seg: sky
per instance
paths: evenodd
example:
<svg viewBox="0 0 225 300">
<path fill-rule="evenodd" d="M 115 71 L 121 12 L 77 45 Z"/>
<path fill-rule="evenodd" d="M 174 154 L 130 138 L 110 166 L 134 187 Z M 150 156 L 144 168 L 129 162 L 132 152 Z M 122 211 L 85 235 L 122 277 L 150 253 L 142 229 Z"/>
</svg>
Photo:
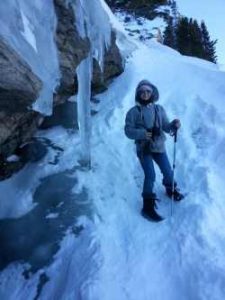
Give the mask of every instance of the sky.
<svg viewBox="0 0 225 300">
<path fill-rule="evenodd" d="M 213 40 L 218 39 L 217 45 L 216 50 L 217 48 L 218 62 L 220 64 L 225 64 L 225 34 L 224 30 L 225 28 L 225 22 L 224 18 L 225 14 L 225 1 L 223 0 L 177 0 L 178 10 L 179 8 L 180 13 L 189 17 L 194 17 L 199 21 L 204 20 L 208 28 L 210 35 Z"/>
</svg>

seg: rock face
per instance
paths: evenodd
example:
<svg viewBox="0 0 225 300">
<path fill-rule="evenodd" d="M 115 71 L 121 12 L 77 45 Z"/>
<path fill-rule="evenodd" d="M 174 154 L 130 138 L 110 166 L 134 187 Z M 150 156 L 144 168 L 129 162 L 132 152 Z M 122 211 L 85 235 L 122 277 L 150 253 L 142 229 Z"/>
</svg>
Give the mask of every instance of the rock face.
<svg viewBox="0 0 225 300">
<path fill-rule="evenodd" d="M 65 4 L 65 0 L 54 0 L 54 2 L 57 18 L 56 42 L 59 53 L 59 61 L 61 73 L 62 75 L 60 85 L 57 94 L 61 97 L 56 97 L 56 102 L 62 102 L 69 97 L 77 92 L 77 82 L 75 74 L 76 68 L 79 64 L 88 54 L 90 50 L 90 43 L 88 39 L 81 39 L 75 27 L 76 19 L 72 8 L 70 4 L 68 6 Z M 94 62 L 92 86 L 94 92 L 99 92 L 105 90 L 110 79 L 122 73 L 124 69 L 123 61 L 116 43 L 116 37 L 114 32 L 112 32 L 111 46 L 106 52 L 104 62 L 105 66 L 103 74 L 101 74 L 100 68 L 97 62 L 95 60 Z"/>
<path fill-rule="evenodd" d="M 0 35 L 0 160 L 4 160 L 8 156 L 12 154 L 22 144 L 31 138 L 39 126 L 43 118 L 39 113 L 32 111 L 32 104 L 38 97 L 42 88 L 42 82 L 32 71 L 28 64 L 7 44 Z M 58 51 L 59 65 L 61 73 L 61 78 L 58 86 L 54 94 L 54 105 L 53 115 L 61 115 L 54 113 L 55 109 L 58 111 L 67 100 L 77 92 L 77 81 L 75 73 L 76 68 L 83 59 L 88 55 L 90 48 L 90 42 L 87 38 L 83 40 L 79 35 L 75 25 L 76 23 L 74 12 L 67 0 L 53 0 L 57 19 L 55 38 L 56 47 Z M 112 43 L 110 48 L 106 51 L 105 58 L 105 67 L 102 75 L 97 62 L 94 62 L 93 78 L 92 85 L 92 93 L 99 92 L 107 88 L 110 79 L 122 73 L 124 68 L 122 58 L 116 44 L 116 38 L 114 33 L 112 33 Z M 70 115 L 75 119 L 72 123 L 77 127 L 77 121 L 73 114 Z M 77 111 L 75 107 L 73 111 Z M 52 124 L 56 124 L 53 120 Z"/>
<path fill-rule="evenodd" d="M 121 74 L 124 70 L 123 63 L 119 50 L 116 44 L 116 36 L 114 32 L 112 32 L 111 39 L 111 47 L 107 50 L 105 54 L 103 75 L 101 72 L 100 67 L 97 61 L 94 61 L 93 73 L 92 86 L 93 90 L 97 92 L 101 92 L 104 91 L 112 78 Z"/>
<path fill-rule="evenodd" d="M 28 111 L 27 107 L 31 106 L 33 102 L 37 99 L 42 86 L 42 82 L 32 71 L 28 64 L 0 37 L 0 155 L 3 157 L 12 154 L 18 145 L 26 141 L 26 139 L 33 135 L 37 127 L 40 118 L 39 114 L 33 111 Z"/>
<path fill-rule="evenodd" d="M 40 79 L 34 74 L 28 64 L 23 61 L 19 55 L 0 37 L 0 111 L 13 112 L 23 111 L 26 107 L 31 105 L 37 98 L 42 87 L 42 83 Z"/>
<path fill-rule="evenodd" d="M 25 143 L 35 133 L 40 121 L 41 117 L 39 113 L 32 111 L 25 111 L 23 112 L 17 112 L 12 114 L 6 115 L 2 113 L 0 115 L 0 155 L 4 158 L 13 153 L 16 148 L 23 143 Z"/>
<path fill-rule="evenodd" d="M 64 0 L 54 0 L 55 10 L 57 18 L 56 39 L 56 44 L 58 49 L 59 57 L 59 62 L 62 78 L 57 93 L 59 95 L 63 98 L 69 97 L 75 93 L 77 89 L 77 83 L 75 77 L 75 69 L 83 59 L 87 56 L 90 49 L 90 43 L 88 39 L 81 39 L 77 31 L 75 25 L 75 21 L 76 23 L 74 12 L 70 4 L 67 6 Z M 57 96 L 56 101 L 58 102 L 62 102 L 64 101 Z"/>
</svg>

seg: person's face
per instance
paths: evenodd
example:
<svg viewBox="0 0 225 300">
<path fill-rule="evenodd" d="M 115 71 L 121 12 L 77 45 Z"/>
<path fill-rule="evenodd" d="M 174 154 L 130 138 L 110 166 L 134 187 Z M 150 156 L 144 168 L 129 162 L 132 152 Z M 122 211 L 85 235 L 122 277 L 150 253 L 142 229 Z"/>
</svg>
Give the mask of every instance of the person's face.
<svg viewBox="0 0 225 300">
<path fill-rule="evenodd" d="M 150 98 L 152 94 L 152 89 L 151 91 L 150 87 L 142 87 L 140 91 L 140 98 L 145 101 L 148 101 Z"/>
</svg>

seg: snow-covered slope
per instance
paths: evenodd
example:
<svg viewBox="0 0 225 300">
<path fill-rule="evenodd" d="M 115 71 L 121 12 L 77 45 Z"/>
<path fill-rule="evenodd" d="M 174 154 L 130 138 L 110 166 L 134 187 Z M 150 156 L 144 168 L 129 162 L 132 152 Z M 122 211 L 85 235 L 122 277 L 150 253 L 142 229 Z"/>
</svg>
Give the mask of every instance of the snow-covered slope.
<svg viewBox="0 0 225 300">
<path fill-rule="evenodd" d="M 128 59 L 125 72 L 113 82 L 106 92 L 97 97 L 103 101 L 95 105 L 98 112 L 92 119 L 92 137 L 91 144 L 92 170 L 88 172 L 80 170 L 76 172 L 79 182 L 79 190 L 84 186 L 88 189 L 90 203 L 94 204 L 93 221 L 89 221 L 85 218 L 80 218 L 78 224 L 84 228 L 76 238 L 70 229 L 62 242 L 60 251 L 56 254 L 52 263 L 36 273 L 29 280 L 25 280 L 21 274 L 25 267 L 18 264 L 12 264 L 1 273 L 0 299 L 33 299 L 40 288 L 39 278 L 43 272 L 50 278 L 39 292 L 39 299 L 126 300 L 145 300 L 154 299 L 165 300 L 188 299 L 220 300 L 224 298 L 225 292 L 224 258 L 225 238 L 224 225 L 225 209 L 223 204 L 225 193 L 223 189 L 225 154 L 223 150 L 225 143 L 225 108 L 224 104 L 225 88 L 225 73 L 218 70 L 216 66 L 203 60 L 184 57 L 175 51 L 152 41 L 147 45 L 137 44 L 137 48 Z M 183 202 L 175 204 L 173 218 L 170 217 L 170 202 L 165 196 L 161 181 L 161 175 L 158 170 L 157 177 L 156 191 L 160 199 L 159 210 L 167 219 L 158 225 L 150 222 L 140 216 L 143 174 L 135 154 L 133 142 L 126 138 L 123 131 L 125 115 L 129 108 L 134 105 L 134 92 L 137 84 L 142 78 L 147 78 L 158 87 L 160 94 L 160 102 L 166 109 L 170 118 L 180 117 L 182 125 L 178 138 L 176 176 L 181 189 L 188 194 Z M 58 166 L 49 166 L 43 169 L 43 173 L 58 172 L 78 164 L 73 157 L 78 143 L 78 137 L 69 135 L 66 131 L 56 129 L 48 132 L 47 136 L 65 149 Z M 172 139 L 168 136 L 167 144 L 168 154 L 171 159 L 173 146 Z M 15 289 L 11 290 L 13 284 Z"/>
<path fill-rule="evenodd" d="M 223 166 L 225 157 L 223 151 L 224 137 L 224 110 L 225 76 L 209 63 L 199 60 L 197 66 L 194 60 L 169 53 L 166 47 L 153 43 L 151 49 L 142 47 L 134 53 L 127 67 L 126 73 L 113 85 L 112 90 L 104 99 L 111 99 L 107 108 L 111 111 L 105 113 L 105 127 L 103 131 L 102 115 L 99 115 L 94 137 L 98 146 L 94 149 L 93 158 L 98 166 L 93 175 L 94 180 L 91 193 L 96 200 L 103 199 L 99 205 L 104 220 L 97 226 L 101 244 L 103 265 L 99 272 L 98 295 L 92 299 L 223 299 L 225 278 L 223 272 L 225 266 L 223 257 L 224 239 L 223 222 L 225 211 L 223 204 L 224 194 L 222 187 L 222 179 L 225 175 Z M 177 179 L 181 188 L 189 194 L 182 203 L 176 204 L 173 219 L 170 219 L 170 202 L 164 195 L 160 174 L 158 173 L 156 192 L 162 200 L 159 206 L 167 221 L 161 224 L 151 224 L 140 216 L 141 202 L 141 187 L 143 176 L 134 152 L 132 143 L 124 138 L 123 129 L 125 113 L 134 103 L 134 89 L 138 81 L 146 77 L 159 87 L 161 103 L 167 110 L 171 119 L 178 116 L 183 124 L 179 136 L 177 162 Z M 168 139 L 168 151 L 172 158 L 172 140 Z M 100 156 L 99 162 L 94 158 Z M 107 187 L 105 184 L 107 175 Z"/>
<path fill-rule="evenodd" d="M 159 31 L 163 33 L 167 24 L 166 23 L 163 19 L 163 18 L 159 16 L 155 18 L 152 20 L 147 19 L 143 17 L 136 17 L 133 15 L 126 12 L 121 11 L 117 11 L 115 14 L 118 19 L 123 25 L 128 34 L 129 35 L 135 38 L 139 39 L 143 41 L 147 41 L 150 39 L 156 39 Z"/>
</svg>

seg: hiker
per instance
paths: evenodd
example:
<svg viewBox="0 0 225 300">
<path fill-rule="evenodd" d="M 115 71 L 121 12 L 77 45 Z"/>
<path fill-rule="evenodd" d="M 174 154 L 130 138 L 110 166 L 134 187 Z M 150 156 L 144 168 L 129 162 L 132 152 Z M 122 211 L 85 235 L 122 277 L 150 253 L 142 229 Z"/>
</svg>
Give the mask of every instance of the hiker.
<svg viewBox="0 0 225 300">
<path fill-rule="evenodd" d="M 157 88 L 147 80 L 143 80 L 137 85 L 135 96 L 136 105 L 127 112 L 125 124 L 125 133 L 128 138 L 135 140 L 137 154 L 145 175 L 142 194 L 143 198 L 143 205 L 142 214 L 154 221 L 160 221 L 164 219 L 156 212 L 156 203 L 157 197 L 153 190 L 155 178 L 155 173 L 153 161 L 158 165 L 163 175 L 163 180 L 162 182 L 165 187 L 167 195 L 171 198 L 173 197 L 174 201 L 178 201 L 182 200 L 184 196 L 180 192 L 175 181 L 174 184 L 174 192 L 173 189 L 173 172 L 166 153 L 165 144 L 166 138 L 164 132 L 173 134 L 180 128 L 181 124 L 179 119 L 175 119 L 170 123 L 164 109 L 161 105 L 154 103 L 159 99 L 159 94 Z"/>
</svg>

